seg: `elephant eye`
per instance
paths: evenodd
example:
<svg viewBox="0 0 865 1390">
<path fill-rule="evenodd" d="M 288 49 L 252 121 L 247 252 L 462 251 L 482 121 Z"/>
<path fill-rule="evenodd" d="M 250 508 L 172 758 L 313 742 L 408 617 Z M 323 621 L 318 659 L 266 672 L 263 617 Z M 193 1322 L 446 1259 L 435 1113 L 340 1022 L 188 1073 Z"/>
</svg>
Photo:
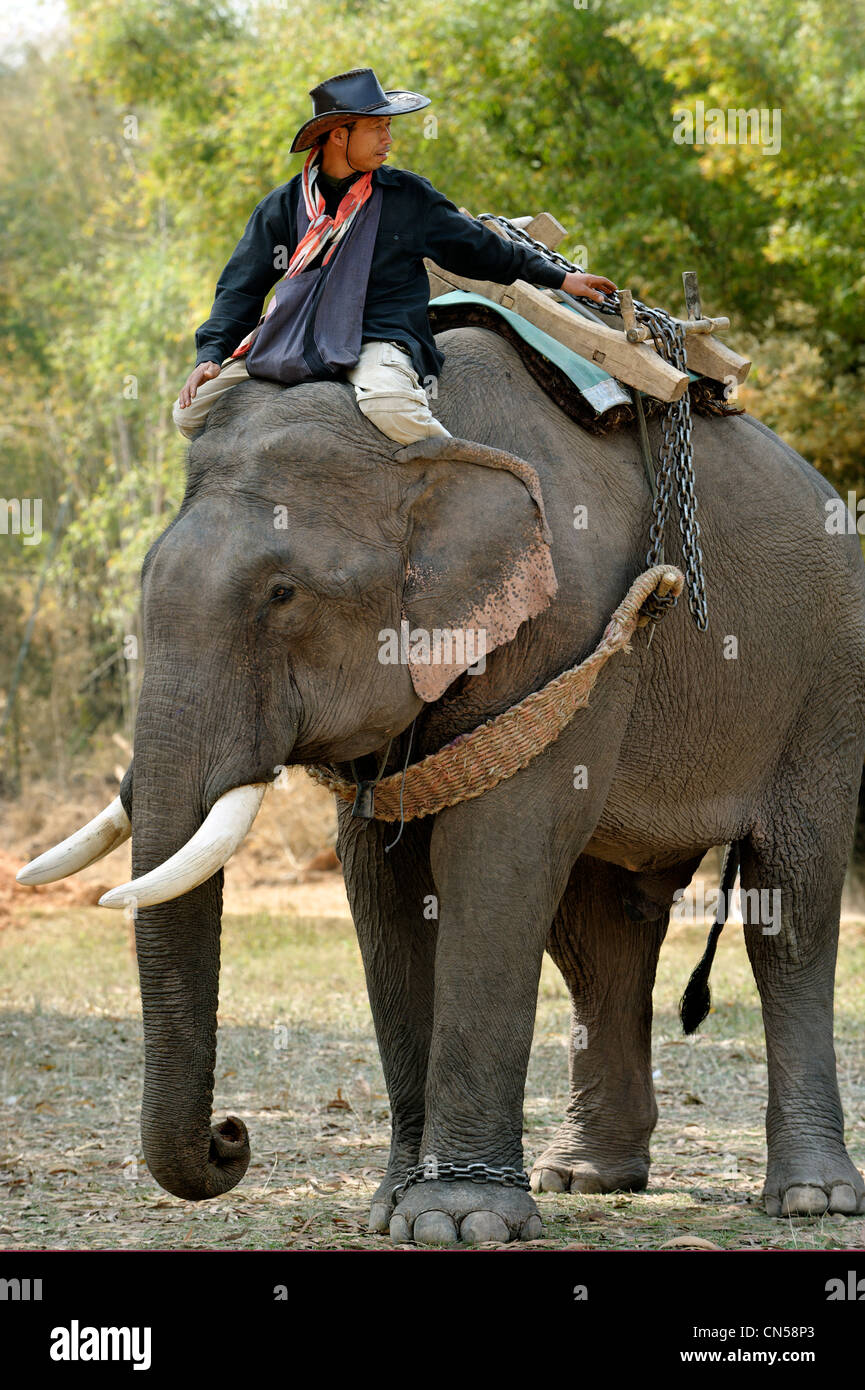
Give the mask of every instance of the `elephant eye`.
<svg viewBox="0 0 865 1390">
<path fill-rule="evenodd" d="M 280 584 L 275 586 L 271 591 L 269 597 L 269 602 L 277 604 L 287 602 L 294 596 L 295 590 L 293 586 Z"/>
</svg>

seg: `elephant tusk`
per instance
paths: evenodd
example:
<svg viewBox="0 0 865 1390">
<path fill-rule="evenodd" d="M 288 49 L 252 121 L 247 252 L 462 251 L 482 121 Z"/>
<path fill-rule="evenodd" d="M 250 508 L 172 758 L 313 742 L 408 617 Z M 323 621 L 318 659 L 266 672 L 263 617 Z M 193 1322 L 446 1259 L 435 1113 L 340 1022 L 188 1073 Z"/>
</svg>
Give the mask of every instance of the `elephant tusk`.
<svg viewBox="0 0 865 1390">
<path fill-rule="evenodd" d="M 225 865 L 246 837 L 257 815 L 267 784 L 259 783 L 234 788 L 219 798 L 200 827 L 182 848 L 161 865 L 145 874 L 104 894 L 99 901 L 101 906 L 115 908 L 151 906 L 177 898 L 203 883 Z"/>
<path fill-rule="evenodd" d="M 42 885 L 62 879 L 99 860 L 128 839 L 131 834 L 131 823 L 118 796 L 97 816 L 62 842 L 22 867 L 16 876 L 18 882 L 28 885 Z"/>
</svg>

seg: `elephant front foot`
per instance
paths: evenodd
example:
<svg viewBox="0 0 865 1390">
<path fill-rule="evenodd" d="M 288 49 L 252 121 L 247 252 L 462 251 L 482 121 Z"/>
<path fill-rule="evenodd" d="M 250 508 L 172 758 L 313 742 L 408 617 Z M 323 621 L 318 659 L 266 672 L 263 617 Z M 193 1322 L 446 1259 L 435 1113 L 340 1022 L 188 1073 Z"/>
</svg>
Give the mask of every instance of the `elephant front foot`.
<svg viewBox="0 0 865 1390">
<path fill-rule="evenodd" d="M 579 1134 L 566 1126 L 559 1130 L 550 1146 L 535 1162 L 531 1174 L 531 1187 L 534 1192 L 565 1192 L 600 1194 L 622 1191 L 644 1191 L 648 1185 L 649 1167 L 648 1141 L 635 1142 L 625 1150 L 604 1154 L 597 1145 L 592 1146 Z"/>
<path fill-rule="evenodd" d="M 818 1216 L 833 1214 L 853 1215 L 865 1213 L 865 1182 L 843 1148 L 821 1156 L 813 1153 L 804 1158 L 792 1158 L 770 1164 L 763 1193 L 765 1209 L 771 1217 Z"/>
<path fill-rule="evenodd" d="M 412 1241 L 418 1245 L 437 1246 L 455 1244 L 506 1243 L 517 1240 L 534 1240 L 541 1236 L 543 1228 L 537 1207 L 529 1192 L 523 1189 L 469 1181 L 428 1181 L 412 1185 L 398 1202 L 390 1222 L 390 1235 L 395 1244 Z"/>
</svg>

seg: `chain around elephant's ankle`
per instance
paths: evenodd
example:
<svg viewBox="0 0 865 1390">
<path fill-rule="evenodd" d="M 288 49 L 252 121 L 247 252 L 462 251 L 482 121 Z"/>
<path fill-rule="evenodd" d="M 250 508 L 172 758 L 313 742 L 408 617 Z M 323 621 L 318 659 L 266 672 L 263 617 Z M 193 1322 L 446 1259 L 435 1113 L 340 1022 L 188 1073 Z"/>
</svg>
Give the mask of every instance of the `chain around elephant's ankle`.
<svg viewBox="0 0 865 1390">
<path fill-rule="evenodd" d="M 468 1181 L 480 1184 L 495 1183 L 505 1186 L 530 1190 L 530 1180 L 526 1172 L 510 1167 L 495 1167 L 479 1162 L 464 1164 L 438 1161 L 434 1156 L 428 1155 L 422 1164 L 410 1169 L 404 1181 L 396 1186 L 393 1191 L 394 1200 L 398 1202 L 410 1186 L 424 1182 L 447 1181 Z"/>
</svg>

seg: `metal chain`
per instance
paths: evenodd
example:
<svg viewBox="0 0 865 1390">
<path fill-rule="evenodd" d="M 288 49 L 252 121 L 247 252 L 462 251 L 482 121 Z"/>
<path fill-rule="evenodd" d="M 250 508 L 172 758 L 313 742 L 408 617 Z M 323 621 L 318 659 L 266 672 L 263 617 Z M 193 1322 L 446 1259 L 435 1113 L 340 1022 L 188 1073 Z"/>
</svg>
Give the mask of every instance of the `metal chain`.
<svg viewBox="0 0 865 1390">
<path fill-rule="evenodd" d="M 678 401 L 669 403 L 662 422 L 662 441 L 658 452 L 659 467 L 646 565 L 650 567 L 662 562 L 664 532 L 675 481 L 689 607 L 698 629 L 704 632 L 709 626 L 699 522 L 696 518 L 697 505 L 693 459 L 690 392 L 686 390 Z M 651 308 L 634 299 L 636 321 L 648 327 L 658 354 L 680 371 L 687 372 L 684 329 L 663 307 Z M 498 223 L 512 240 L 526 245 L 567 272 L 585 273 L 582 268 L 530 236 L 506 218 L 491 214 L 481 214 L 477 220 Z M 615 292 L 606 296 L 603 302 L 592 302 L 592 309 L 606 315 L 621 317 L 619 294 Z M 668 606 L 675 606 L 676 600 L 672 595 L 646 607 L 649 616 L 659 618 Z"/>
<path fill-rule="evenodd" d="M 661 563 L 664 528 L 667 518 L 674 479 L 676 483 L 676 493 L 689 607 L 699 631 L 707 631 L 708 616 L 699 523 L 696 518 L 697 502 L 695 495 L 690 394 L 687 389 L 678 400 L 669 404 L 662 421 L 662 440 L 658 455 L 660 465 L 656 496 L 653 503 L 653 521 L 650 531 L 650 547 L 646 560 L 647 568 Z M 664 311 L 643 309 L 641 320 L 647 323 L 663 357 L 680 371 L 687 372 L 684 330 Z"/>
<path fill-rule="evenodd" d="M 476 220 L 486 222 L 494 222 L 501 226 L 511 240 L 521 242 L 541 254 L 546 258 L 567 271 L 576 271 L 580 273 L 585 273 L 582 268 L 569 261 L 559 253 L 533 238 L 524 229 L 516 227 L 508 218 L 497 215 L 484 213 L 479 215 Z M 601 304 L 594 306 L 602 312 L 608 312 Z"/>
<path fill-rule="evenodd" d="M 427 1181 L 468 1181 L 479 1184 L 494 1183 L 508 1187 L 530 1190 L 530 1180 L 525 1172 L 509 1167 L 495 1167 L 479 1162 L 464 1164 L 445 1162 L 428 1162 L 411 1168 L 406 1177 L 394 1190 L 394 1197 L 397 1201 L 413 1185 Z"/>
</svg>

